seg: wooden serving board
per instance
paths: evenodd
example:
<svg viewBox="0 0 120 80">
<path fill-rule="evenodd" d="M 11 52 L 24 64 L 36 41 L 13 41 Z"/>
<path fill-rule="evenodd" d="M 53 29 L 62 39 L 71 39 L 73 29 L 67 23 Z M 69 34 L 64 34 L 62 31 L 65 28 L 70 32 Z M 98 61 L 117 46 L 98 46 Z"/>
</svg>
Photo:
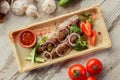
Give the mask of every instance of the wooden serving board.
<svg viewBox="0 0 120 80">
<path fill-rule="evenodd" d="M 21 72 L 29 71 L 31 70 L 42 67 L 50 65 L 56 63 L 72 58 L 83 55 L 88 54 L 95 51 L 111 47 L 111 41 L 109 37 L 108 33 L 104 20 L 101 10 L 99 5 L 94 5 L 94 6 L 81 10 L 60 16 L 56 17 L 52 19 L 47 20 L 42 22 L 35 23 L 20 29 L 14 30 L 9 32 L 9 36 L 14 49 L 15 57 L 17 61 L 20 73 Z M 44 32 L 43 33 L 43 34 L 47 34 L 53 31 L 54 27 L 58 26 L 58 25 L 66 20 L 70 17 L 74 15 L 78 15 L 83 13 L 90 13 L 94 15 L 95 15 L 96 19 L 95 22 L 96 26 L 95 27 L 96 31 L 102 32 L 101 33 L 102 37 L 102 41 L 99 45 L 98 43 L 95 47 L 92 47 L 88 49 L 81 51 L 74 51 L 74 50 L 72 51 L 67 55 L 66 56 L 54 59 L 51 61 L 43 63 L 36 63 L 32 64 L 31 62 L 27 61 L 25 61 L 25 56 L 26 56 L 30 53 L 31 49 L 25 48 L 22 47 L 19 43 L 17 39 L 19 33 L 24 29 L 30 29 L 34 31 L 37 35 L 38 36 L 40 35 L 40 31 Z"/>
</svg>

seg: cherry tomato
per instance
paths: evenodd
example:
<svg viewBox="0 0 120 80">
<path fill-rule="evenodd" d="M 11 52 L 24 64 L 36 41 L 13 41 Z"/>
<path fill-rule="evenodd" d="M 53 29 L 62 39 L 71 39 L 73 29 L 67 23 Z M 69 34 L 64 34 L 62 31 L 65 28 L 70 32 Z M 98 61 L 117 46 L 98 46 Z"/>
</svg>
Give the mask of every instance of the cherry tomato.
<svg viewBox="0 0 120 80">
<path fill-rule="evenodd" d="M 93 74 L 95 75 L 100 73 L 101 72 L 103 67 L 101 61 L 95 58 L 93 58 L 89 60 L 86 65 L 86 70 L 87 68 L 88 73 Z"/>
<path fill-rule="evenodd" d="M 79 64 L 74 64 L 76 65 L 71 66 L 68 71 L 69 77 L 73 80 L 85 80 L 86 76 L 86 70 L 83 65 Z"/>
<path fill-rule="evenodd" d="M 85 79 L 87 80 L 97 80 L 97 78 L 93 76 L 90 76 Z"/>
<path fill-rule="evenodd" d="M 92 31 L 92 25 L 87 19 L 86 22 L 81 22 L 80 26 L 85 35 L 90 36 Z"/>
<path fill-rule="evenodd" d="M 96 36 L 96 31 L 95 30 L 91 32 L 93 33 L 91 33 L 89 41 L 92 46 L 96 45 L 95 44 Z"/>
</svg>

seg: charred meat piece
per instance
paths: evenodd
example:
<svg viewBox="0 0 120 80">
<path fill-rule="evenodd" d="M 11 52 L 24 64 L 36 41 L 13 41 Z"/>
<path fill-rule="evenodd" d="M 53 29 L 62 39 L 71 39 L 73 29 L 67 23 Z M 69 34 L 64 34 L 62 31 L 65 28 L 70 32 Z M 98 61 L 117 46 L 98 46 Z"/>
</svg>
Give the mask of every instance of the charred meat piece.
<svg viewBox="0 0 120 80">
<path fill-rule="evenodd" d="M 45 43 L 46 49 L 47 51 L 51 52 L 54 47 L 56 46 L 53 41 L 48 41 Z"/>
<path fill-rule="evenodd" d="M 71 33 L 69 37 L 68 36 L 68 41 L 71 46 L 75 46 L 77 41 L 80 37 L 81 36 L 77 33 Z"/>
<path fill-rule="evenodd" d="M 64 43 L 62 43 L 57 46 L 56 51 L 57 55 L 59 56 L 63 56 L 67 54 L 71 51 L 71 46 L 66 42 Z"/>
<path fill-rule="evenodd" d="M 78 36 L 76 35 L 72 35 L 70 38 L 70 42 L 72 43 L 76 43 L 78 39 Z"/>
<path fill-rule="evenodd" d="M 56 52 L 56 48 L 54 48 L 51 52 L 52 58 L 54 58 L 58 57 L 57 53 Z"/>
<path fill-rule="evenodd" d="M 49 40 L 53 42 L 55 42 L 53 43 L 57 45 L 59 42 L 59 41 L 57 37 L 57 32 L 53 33 L 53 34 Z"/>
<path fill-rule="evenodd" d="M 51 52 L 45 51 L 44 50 L 43 57 L 47 60 L 45 61 L 52 60 L 52 55 L 49 53 Z"/>
<path fill-rule="evenodd" d="M 59 42 L 58 38 L 57 37 L 53 37 L 52 39 L 51 37 L 51 41 L 52 41 L 56 44 L 60 43 Z"/>
<path fill-rule="evenodd" d="M 47 59 L 50 59 L 50 55 L 46 53 L 45 56 Z"/>
<path fill-rule="evenodd" d="M 57 36 L 59 41 L 61 41 L 65 40 L 68 34 L 68 30 L 67 29 L 63 29 L 58 31 L 58 35 Z"/>
<path fill-rule="evenodd" d="M 47 47 L 44 45 L 43 46 L 39 46 L 37 51 L 38 51 L 39 54 L 43 52 L 45 50 L 46 50 Z"/>
</svg>

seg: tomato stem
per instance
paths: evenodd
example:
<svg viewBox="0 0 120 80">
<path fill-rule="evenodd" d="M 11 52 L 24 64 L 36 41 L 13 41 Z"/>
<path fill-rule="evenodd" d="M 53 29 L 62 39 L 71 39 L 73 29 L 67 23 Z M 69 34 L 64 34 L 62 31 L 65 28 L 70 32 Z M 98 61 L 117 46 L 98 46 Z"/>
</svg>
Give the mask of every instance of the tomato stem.
<svg viewBox="0 0 120 80">
<path fill-rule="evenodd" d="M 94 65 L 93 68 L 95 70 L 97 70 L 99 66 L 98 65 Z"/>
<path fill-rule="evenodd" d="M 76 77 L 80 76 L 80 71 L 78 70 L 74 70 L 74 77 Z"/>
</svg>

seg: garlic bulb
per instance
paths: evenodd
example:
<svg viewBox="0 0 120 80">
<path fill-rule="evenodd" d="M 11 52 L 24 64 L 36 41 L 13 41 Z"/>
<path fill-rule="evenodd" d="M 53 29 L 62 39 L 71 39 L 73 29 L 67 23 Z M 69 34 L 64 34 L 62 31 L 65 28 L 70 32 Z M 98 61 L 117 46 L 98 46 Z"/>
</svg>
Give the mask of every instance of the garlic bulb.
<svg viewBox="0 0 120 80">
<path fill-rule="evenodd" d="M 34 0 L 34 2 L 38 3 L 40 0 Z"/>
<path fill-rule="evenodd" d="M 29 3 L 33 3 L 34 0 L 27 0 Z"/>
<path fill-rule="evenodd" d="M 26 13 L 27 16 L 30 17 L 35 17 L 33 18 L 39 17 L 39 15 L 37 9 L 35 5 L 30 4 L 27 8 Z"/>
<path fill-rule="evenodd" d="M 0 4 L 0 13 L 4 14 L 8 14 L 6 13 L 10 10 L 10 6 L 8 2 L 6 1 L 1 1 Z"/>
<path fill-rule="evenodd" d="M 28 0 L 29 3 L 33 3 L 34 2 L 38 3 L 40 1 L 38 0 Z"/>
<path fill-rule="evenodd" d="M 54 0 L 45 0 L 42 6 L 42 11 L 48 14 L 50 14 L 54 12 L 56 8 L 56 4 Z"/>
<path fill-rule="evenodd" d="M 27 1 L 21 0 L 16 0 L 13 4 L 12 6 L 12 10 L 14 14 L 19 15 L 23 15 L 25 12 L 28 5 Z"/>
</svg>

